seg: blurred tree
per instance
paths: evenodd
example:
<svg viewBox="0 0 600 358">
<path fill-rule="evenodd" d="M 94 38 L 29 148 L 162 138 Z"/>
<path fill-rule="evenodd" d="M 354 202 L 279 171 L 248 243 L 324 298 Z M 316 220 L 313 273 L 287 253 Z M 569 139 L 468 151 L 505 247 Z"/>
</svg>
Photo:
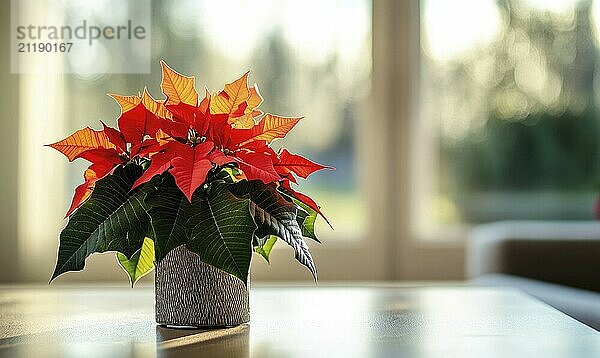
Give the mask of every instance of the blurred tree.
<svg viewBox="0 0 600 358">
<path fill-rule="evenodd" d="M 592 17 L 592 0 L 575 2 L 573 11 L 558 13 L 529 8 L 520 0 L 506 0 L 497 3 L 504 22 L 502 33 L 493 43 L 477 47 L 450 61 L 425 60 L 423 65 L 432 84 L 426 91 L 434 91 L 430 97 L 439 114 L 441 130 L 441 165 L 447 176 L 441 183 L 441 190 L 446 193 L 460 206 L 464 204 L 464 194 L 490 191 L 571 191 L 592 189 L 600 176 L 599 110 L 595 102 L 594 81 L 599 59 L 594 40 Z"/>
</svg>

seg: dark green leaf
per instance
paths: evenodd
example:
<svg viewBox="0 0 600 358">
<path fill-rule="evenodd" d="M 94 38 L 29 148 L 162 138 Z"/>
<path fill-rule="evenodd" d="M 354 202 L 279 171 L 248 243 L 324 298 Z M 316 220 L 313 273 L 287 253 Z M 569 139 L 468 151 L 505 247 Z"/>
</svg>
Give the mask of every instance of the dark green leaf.
<svg viewBox="0 0 600 358">
<path fill-rule="evenodd" d="M 212 182 L 205 197 L 201 197 L 200 193 L 196 193 L 192 200 L 189 216 L 189 240 L 187 244 L 188 249 L 200 256 L 201 261 L 223 270 L 237 277 L 247 284 L 250 261 L 252 252 L 252 242 L 256 226 L 250 214 L 248 199 L 238 198 L 230 193 L 227 189 L 227 184 L 220 182 Z"/>
<path fill-rule="evenodd" d="M 295 258 L 309 269 L 314 278 L 317 279 L 317 274 L 313 259 L 306 244 L 303 239 L 302 231 L 297 221 L 297 208 L 293 203 L 286 200 L 276 189 L 274 184 L 265 185 L 260 181 L 242 181 L 230 186 L 230 189 L 236 196 L 241 197 L 249 196 L 250 200 L 250 210 L 258 227 L 256 231 L 256 236 L 260 238 L 270 235 L 275 235 L 290 245 L 295 250 Z"/>
<path fill-rule="evenodd" d="M 157 191 L 149 194 L 146 198 L 146 203 L 151 219 L 155 244 L 156 260 L 160 261 L 173 249 L 183 244 L 187 243 L 187 234 L 190 203 L 177 186 L 171 175 L 164 175 Z"/>
<path fill-rule="evenodd" d="M 150 223 L 144 204 L 144 198 L 151 185 L 145 185 L 132 191 L 130 189 L 135 180 L 142 174 L 142 168 L 134 163 L 124 166 L 120 166 L 115 169 L 114 173 L 98 181 L 89 199 L 78 209 L 71 216 L 67 225 L 60 234 L 60 243 L 57 262 L 51 281 L 59 275 L 65 272 L 82 270 L 85 265 L 85 259 L 94 252 L 117 251 L 122 252 L 128 259 L 141 248 Z"/>
</svg>

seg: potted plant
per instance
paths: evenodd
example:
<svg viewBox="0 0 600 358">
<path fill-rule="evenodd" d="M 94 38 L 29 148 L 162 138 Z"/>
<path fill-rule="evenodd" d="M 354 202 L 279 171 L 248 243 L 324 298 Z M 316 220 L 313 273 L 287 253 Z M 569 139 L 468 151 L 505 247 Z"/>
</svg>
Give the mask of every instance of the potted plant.
<svg viewBox="0 0 600 358">
<path fill-rule="evenodd" d="M 329 168 L 283 149 L 277 152 L 271 148 L 272 141 L 284 137 L 301 119 L 265 114 L 258 108 L 263 100 L 256 85 L 248 87 L 248 72 L 213 95 L 207 89 L 202 99 L 196 91 L 194 78 L 180 74 L 161 61 L 162 73 L 161 88 L 166 100 L 155 100 L 145 88 L 141 94 L 131 96 L 111 95 L 121 107 L 117 130 L 102 123 L 103 130 L 85 128 L 50 146 L 64 154 L 71 161 L 81 158 L 92 163 L 84 173 L 84 183 L 78 186 L 67 214 L 68 223 L 61 233 L 56 267 L 51 280 L 66 272 L 82 270 L 89 255 L 96 252 L 116 251 L 118 261 L 128 274 L 132 285 L 156 266 L 156 319 L 159 324 L 183 326 L 229 326 L 247 322 L 249 318 L 247 286 L 252 253 L 257 252 L 267 260 L 274 244 L 281 240 L 293 248 L 297 261 L 306 266 L 316 280 L 317 270 L 304 239 L 318 240 L 313 226 L 321 208 L 310 198 L 292 188 L 298 177 L 306 179 L 314 171 Z"/>
</svg>

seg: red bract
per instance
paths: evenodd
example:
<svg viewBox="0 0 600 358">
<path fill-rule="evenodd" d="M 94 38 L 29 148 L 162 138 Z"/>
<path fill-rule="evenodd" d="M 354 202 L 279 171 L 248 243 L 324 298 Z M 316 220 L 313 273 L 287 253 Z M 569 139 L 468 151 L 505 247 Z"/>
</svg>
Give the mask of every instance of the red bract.
<svg viewBox="0 0 600 358">
<path fill-rule="evenodd" d="M 289 194 L 321 214 L 320 208 L 312 199 L 291 189 L 290 182 L 296 182 L 295 175 L 304 178 L 321 169 L 333 169 L 284 150 L 278 154 L 269 146 L 273 141 L 284 137 L 302 119 L 265 114 L 258 108 L 263 101 L 257 86 L 248 86 L 248 72 L 237 80 L 225 85 L 224 89 L 211 95 L 207 89 L 202 100 L 195 89 L 195 78 L 182 75 L 161 61 L 162 73 L 161 88 L 166 100 L 155 100 L 145 88 L 141 95 L 131 96 L 111 95 L 121 107 L 121 114 L 117 121 L 119 130 L 106 126 L 100 131 L 86 128 L 59 142 L 49 145 L 65 154 L 69 160 L 83 158 L 93 163 L 84 174 L 85 182 L 76 189 L 68 216 L 89 197 L 96 181 L 109 174 L 116 166 L 134 160 L 151 160 L 142 176 L 133 184 L 133 189 L 168 171 L 175 179 L 176 184 L 190 202 L 194 192 L 204 183 L 212 170 L 227 166 L 237 166 L 247 180 L 260 180 L 265 183 L 277 183 Z"/>
<path fill-rule="evenodd" d="M 170 161 L 172 167 L 170 171 L 174 178 L 177 185 L 188 199 L 191 202 L 193 194 L 198 187 L 203 184 L 209 172 L 213 167 L 212 162 L 208 159 L 208 155 L 214 148 L 213 142 L 204 142 L 194 147 L 191 147 L 184 144 L 179 144 L 175 150 L 176 155 Z"/>
<path fill-rule="evenodd" d="M 321 165 L 299 155 L 289 153 L 287 149 L 283 149 L 279 156 L 278 162 L 274 164 L 276 170 L 280 175 L 288 177 L 291 172 L 305 179 L 310 175 L 316 171 L 324 169 L 334 169 L 331 167 Z"/>
</svg>

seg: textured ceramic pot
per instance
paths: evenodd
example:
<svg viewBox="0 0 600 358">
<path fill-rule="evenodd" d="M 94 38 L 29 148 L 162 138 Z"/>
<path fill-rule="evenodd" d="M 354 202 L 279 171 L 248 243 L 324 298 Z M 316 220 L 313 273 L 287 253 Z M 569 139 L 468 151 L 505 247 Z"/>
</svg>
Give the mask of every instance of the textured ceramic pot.
<svg viewBox="0 0 600 358">
<path fill-rule="evenodd" d="M 233 276 L 200 261 L 199 257 L 183 246 L 179 246 L 168 253 L 165 258 L 156 264 L 155 277 L 155 304 L 156 322 L 162 325 L 173 326 L 214 327 L 235 326 L 249 321 L 249 293 L 243 282 Z"/>
</svg>

